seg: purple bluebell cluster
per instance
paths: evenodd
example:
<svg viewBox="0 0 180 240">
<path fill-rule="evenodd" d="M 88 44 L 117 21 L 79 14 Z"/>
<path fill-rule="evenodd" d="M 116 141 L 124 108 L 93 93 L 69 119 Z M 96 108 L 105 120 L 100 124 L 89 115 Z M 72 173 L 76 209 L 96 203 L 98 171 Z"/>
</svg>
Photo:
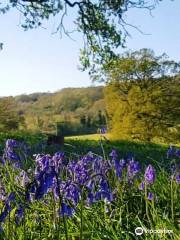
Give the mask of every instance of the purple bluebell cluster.
<svg viewBox="0 0 180 240">
<path fill-rule="evenodd" d="M 0 215 L 0 223 L 4 222 L 7 216 L 11 211 L 12 210 L 11 205 L 11 201 L 12 203 L 15 199 L 15 193 L 13 192 L 11 192 L 5 200 L 4 209 L 2 211 Z"/>
<path fill-rule="evenodd" d="M 16 177 L 15 182 L 18 186 L 21 192 L 16 195 L 22 193 L 27 205 L 41 201 L 44 203 L 48 200 L 48 196 L 52 197 L 55 204 L 58 208 L 58 213 L 63 216 L 72 217 L 76 212 L 82 202 L 86 205 L 89 206 L 100 201 L 108 203 L 113 203 L 116 199 L 117 184 L 112 185 L 115 182 L 121 184 L 123 180 L 127 186 L 136 187 L 137 189 L 136 183 L 142 175 L 140 164 L 139 162 L 135 160 L 132 154 L 129 155 L 125 158 L 119 158 L 119 155 L 114 148 L 109 155 L 109 159 L 105 159 L 101 156 L 90 152 L 83 156 L 74 157 L 74 159 L 68 160 L 64 152 L 58 152 L 53 155 L 47 154 L 37 154 L 33 162 L 34 166 L 30 171 L 25 171 L 21 164 L 15 169 L 18 173 Z M 0 180 L 0 199 L 3 203 L 3 208 L 0 217 L 0 222 L 4 222 L 7 216 L 15 205 L 16 209 L 14 213 L 16 224 L 20 224 L 23 218 L 26 206 L 19 200 L 14 203 L 16 198 L 14 191 L 8 195 L 2 181 L 2 184 Z M 2 159 L 13 165 L 14 163 L 21 163 L 22 160 L 18 153 L 17 149 L 21 146 L 16 140 L 7 139 L 5 151 Z M 147 187 L 147 197 L 150 201 L 154 199 L 154 194 L 149 190 L 156 180 L 156 175 L 154 167 L 150 164 L 146 169 L 141 183 L 139 186 L 139 190 L 143 191 Z M 179 185 L 180 182 L 180 174 L 175 165 L 174 178 Z M 177 154 L 177 150 L 171 147 L 168 154 L 169 158 L 173 154 Z"/>
<path fill-rule="evenodd" d="M 180 149 L 179 149 L 172 145 L 170 145 L 167 151 L 167 158 L 180 158 Z"/>
<path fill-rule="evenodd" d="M 1 162 L 5 163 L 7 161 L 11 162 L 15 168 L 17 168 L 22 167 L 22 163 L 21 160 L 22 160 L 19 153 L 18 153 L 21 148 L 20 144 L 21 143 L 17 141 L 12 139 L 8 139 L 6 142 L 3 158 L 2 158 Z"/>
</svg>

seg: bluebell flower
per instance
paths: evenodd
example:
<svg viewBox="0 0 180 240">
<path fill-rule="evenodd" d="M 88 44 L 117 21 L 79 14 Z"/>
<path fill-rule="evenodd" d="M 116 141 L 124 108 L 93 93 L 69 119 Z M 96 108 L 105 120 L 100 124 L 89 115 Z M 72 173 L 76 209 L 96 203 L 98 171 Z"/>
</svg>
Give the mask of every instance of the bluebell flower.
<svg viewBox="0 0 180 240">
<path fill-rule="evenodd" d="M 5 206 L 3 210 L 0 215 L 0 223 L 4 222 L 6 218 L 11 210 L 11 207 L 9 202 L 7 202 L 6 201 Z"/>
<path fill-rule="evenodd" d="M 11 150 L 7 150 L 9 151 L 6 151 L 6 158 L 8 158 L 10 160 L 16 161 L 20 161 L 20 159 L 19 155 Z"/>
<path fill-rule="evenodd" d="M 145 186 L 144 180 L 143 182 L 141 182 L 139 186 L 139 190 L 142 190 L 140 191 L 144 190 Z"/>
<path fill-rule="evenodd" d="M 113 161 L 116 175 L 118 178 L 121 178 L 123 169 L 126 165 L 126 161 L 123 159 L 119 161 L 119 160 L 116 159 Z"/>
<path fill-rule="evenodd" d="M 180 183 L 180 174 L 179 172 L 176 176 L 176 181 L 179 185 Z"/>
<path fill-rule="evenodd" d="M 109 155 L 111 157 L 113 158 L 111 159 L 116 159 L 118 156 L 117 152 L 114 148 Z"/>
<path fill-rule="evenodd" d="M 61 171 L 59 170 L 61 170 L 64 163 L 65 156 L 64 152 L 56 152 L 52 158 L 51 165 L 52 165 L 54 166 L 57 173 Z"/>
<path fill-rule="evenodd" d="M 7 139 L 6 142 L 6 149 L 10 149 L 8 148 L 13 149 L 14 147 L 18 147 L 19 145 L 19 143 L 15 140 L 11 139 Z"/>
<path fill-rule="evenodd" d="M 95 199 L 96 201 L 104 199 L 107 199 L 110 203 L 113 199 L 113 196 L 110 189 L 109 185 L 106 179 L 105 180 L 104 178 L 100 180 L 99 188 L 97 192 L 95 194 Z"/>
<path fill-rule="evenodd" d="M 180 158 L 180 149 L 177 149 L 175 153 L 176 157 Z"/>
<path fill-rule="evenodd" d="M 120 163 L 120 164 L 123 169 L 126 165 L 126 161 L 123 159 L 121 159 L 119 163 Z"/>
<path fill-rule="evenodd" d="M 104 127 L 100 129 L 100 133 L 102 134 L 106 134 L 107 133 L 107 129 L 108 128 Z"/>
<path fill-rule="evenodd" d="M 60 215 L 68 216 L 66 217 L 72 217 L 72 215 L 73 215 L 75 211 L 74 208 L 71 207 L 65 203 L 63 203 L 61 204 Z"/>
<path fill-rule="evenodd" d="M 144 177 L 147 184 L 153 184 L 155 180 L 155 171 L 153 167 L 151 166 L 153 165 L 148 165 L 148 166 L 145 171 Z"/>
<path fill-rule="evenodd" d="M 82 185 L 86 183 L 89 178 L 88 171 L 85 167 L 82 161 L 81 161 L 77 162 L 77 163 L 74 168 L 74 172 L 75 182 L 78 184 Z"/>
<path fill-rule="evenodd" d="M 175 155 L 175 151 L 176 151 L 174 146 L 170 145 L 167 151 L 167 158 L 170 158 L 174 156 Z"/>
<path fill-rule="evenodd" d="M 149 201 L 150 200 L 153 200 L 154 198 L 154 196 L 152 192 L 149 192 L 147 197 Z"/>
<path fill-rule="evenodd" d="M 36 189 L 35 195 L 35 199 L 39 199 L 43 197 L 53 185 L 55 176 L 55 172 L 52 168 L 51 171 L 47 172 L 44 171 L 42 175 L 41 174 L 41 178 L 38 181 L 38 187 Z"/>
<path fill-rule="evenodd" d="M 24 210 L 22 206 L 20 205 L 19 205 L 15 213 L 15 221 L 17 225 L 19 225 L 22 219 L 24 214 Z"/>
<path fill-rule="evenodd" d="M 100 190 L 96 192 L 94 200 L 95 199 L 97 201 L 106 199 L 107 200 L 110 202 L 113 201 L 113 196 L 111 192 L 106 192 L 102 190 Z"/>
<path fill-rule="evenodd" d="M 11 192 L 7 198 L 7 201 L 10 202 L 14 200 L 15 200 L 15 193 L 13 192 Z"/>
<path fill-rule="evenodd" d="M 104 162 L 102 157 L 99 156 L 95 158 L 92 164 L 92 168 L 93 172 L 97 174 L 101 172 L 102 170 L 103 162 Z"/>
<path fill-rule="evenodd" d="M 139 162 L 138 162 L 133 159 L 131 160 L 130 160 L 128 164 L 127 171 L 128 180 L 131 182 L 136 175 L 140 170 L 140 166 Z"/>
<path fill-rule="evenodd" d="M 88 192 L 87 199 L 88 206 L 89 204 L 90 206 L 93 202 L 94 204 L 95 199 L 94 194 L 92 192 Z"/>
<path fill-rule="evenodd" d="M 62 191 L 63 197 L 67 200 L 71 201 L 74 205 L 77 205 L 79 201 L 81 192 L 80 193 L 80 188 L 73 183 L 74 182 L 68 181 L 64 183 L 61 183 L 60 188 Z"/>
</svg>

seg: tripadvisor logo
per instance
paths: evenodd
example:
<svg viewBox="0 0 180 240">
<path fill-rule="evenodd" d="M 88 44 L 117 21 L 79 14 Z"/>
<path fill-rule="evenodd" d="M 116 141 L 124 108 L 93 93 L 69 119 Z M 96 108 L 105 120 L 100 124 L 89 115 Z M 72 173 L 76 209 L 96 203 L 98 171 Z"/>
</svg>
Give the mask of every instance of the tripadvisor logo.
<svg viewBox="0 0 180 240">
<path fill-rule="evenodd" d="M 138 236 L 142 235 L 143 233 L 148 234 L 172 234 L 173 232 L 173 230 L 163 229 L 151 229 L 149 230 L 141 227 L 137 227 L 135 230 L 135 234 Z"/>
<path fill-rule="evenodd" d="M 135 234 L 140 236 L 141 235 L 142 235 L 144 231 L 142 227 L 137 227 L 135 230 Z"/>
</svg>

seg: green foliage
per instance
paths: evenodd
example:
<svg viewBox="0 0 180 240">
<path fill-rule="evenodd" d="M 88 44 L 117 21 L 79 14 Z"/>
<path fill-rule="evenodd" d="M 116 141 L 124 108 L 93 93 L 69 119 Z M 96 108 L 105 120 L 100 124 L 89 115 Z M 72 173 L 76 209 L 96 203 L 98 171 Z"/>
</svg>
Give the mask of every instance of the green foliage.
<svg viewBox="0 0 180 240">
<path fill-rule="evenodd" d="M 23 94 L 12 98 L 14 105 L 13 110 L 16 115 L 20 115 L 24 119 L 24 129 L 33 131 L 46 132 L 56 132 L 56 122 L 66 122 L 71 125 L 77 134 L 81 127 L 81 120 L 84 116 L 85 120 L 84 128 L 91 128 L 91 133 L 96 131 L 95 129 L 101 125 L 99 122 L 99 111 L 101 111 L 102 118 L 104 118 L 105 112 L 104 96 L 103 91 L 103 87 L 90 87 L 86 88 L 66 88 L 54 93 L 35 93 L 28 95 Z M 22 129 L 23 128 L 23 124 L 20 124 Z M 87 129 L 87 134 L 89 131 Z"/>
<path fill-rule="evenodd" d="M 164 60 L 164 57 L 155 57 L 153 52 L 144 48 L 138 52 L 128 54 L 117 62 L 117 65 L 114 64 L 109 72 L 109 83 L 105 90 L 106 103 L 109 120 L 109 127 L 112 131 L 114 138 L 129 139 L 135 139 L 149 141 L 157 138 L 163 141 L 172 141 L 176 142 L 180 141 L 179 129 L 180 123 L 180 91 L 179 87 L 180 85 L 179 68 L 179 64 L 172 61 Z"/>
<path fill-rule="evenodd" d="M 106 75 L 107 81 L 112 82 L 121 82 L 123 81 L 127 83 L 132 82 L 143 84 L 147 81 L 151 79 L 165 78 L 170 76 L 174 76 L 180 73 L 180 63 L 169 59 L 165 53 L 157 57 L 152 49 L 143 48 L 138 51 L 128 51 L 123 54 L 119 56 L 119 58 L 114 61 L 109 62 L 107 65 L 104 65 L 104 70 Z"/>
<path fill-rule="evenodd" d="M 16 104 L 12 97 L 8 97 L 10 98 L 6 98 L 0 99 L 0 130 L 2 131 L 13 130 L 17 130 L 21 123 L 22 125 L 24 121 L 24 120 L 23 116 L 16 111 Z"/>
</svg>

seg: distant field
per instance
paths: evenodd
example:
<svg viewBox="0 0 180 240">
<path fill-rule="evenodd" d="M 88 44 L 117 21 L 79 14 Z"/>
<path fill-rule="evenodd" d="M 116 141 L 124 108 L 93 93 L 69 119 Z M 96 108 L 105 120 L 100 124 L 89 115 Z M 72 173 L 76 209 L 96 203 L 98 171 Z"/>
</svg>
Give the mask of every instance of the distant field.
<svg viewBox="0 0 180 240">
<path fill-rule="evenodd" d="M 101 138 L 100 134 L 88 134 L 90 135 L 85 135 L 75 136 L 65 137 L 65 139 L 81 140 L 100 140 L 100 136 Z M 107 133 L 105 136 L 107 139 L 109 137 Z"/>
</svg>

